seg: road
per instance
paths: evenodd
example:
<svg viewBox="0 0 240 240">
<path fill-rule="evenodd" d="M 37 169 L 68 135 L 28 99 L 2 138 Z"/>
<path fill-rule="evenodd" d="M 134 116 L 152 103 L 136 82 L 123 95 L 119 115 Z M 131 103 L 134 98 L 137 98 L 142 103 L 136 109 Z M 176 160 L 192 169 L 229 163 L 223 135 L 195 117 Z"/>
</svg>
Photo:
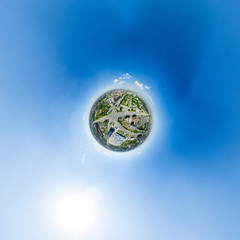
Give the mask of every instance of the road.
<svg viewBox="0 0 240 240">
<path fill-rule="evenodd" d="M 116 127 L 122 131 L 130 135 L 130 136 L 137 137 L 139 133 L 134 133 L 126 129 L 118 122 L 118 118 L 123 117 L 125 117 L 127 115 L 134 115 L 132 114 L 144 116 L 148 116 L 150 115 L 145 113 L 132 111 L 122 112 L 116 112 L 114 107 L 113 106 L 111 114 L 105 116 L 101 118 L 94 121 L 93 123 L 102 122 L 106 120 L 109 120 L 109 124 L 111 122 L 113 122 Z"/>
</svg>

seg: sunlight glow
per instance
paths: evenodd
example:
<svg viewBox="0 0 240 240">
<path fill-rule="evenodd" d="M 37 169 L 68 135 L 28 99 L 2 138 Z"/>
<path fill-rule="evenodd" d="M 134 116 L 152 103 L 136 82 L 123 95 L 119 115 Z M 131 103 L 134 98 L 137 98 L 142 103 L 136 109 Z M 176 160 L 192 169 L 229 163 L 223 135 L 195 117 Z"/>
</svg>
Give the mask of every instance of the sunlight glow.
<svg viewBox="0 0 240 240">
<path fill-rule="evenodd" d="M 89 191 L 83 192 L 77 192 L 65 195 L 60 197 L 57 202 L 55 210 L 55 221 L 56 225 L 67 233 L 71 235 L 78 236 L 86 234 L 93 228 L 96 223 L 97 217 L 97 205 L 98 199 L 97 195 Z"/>
</svg>

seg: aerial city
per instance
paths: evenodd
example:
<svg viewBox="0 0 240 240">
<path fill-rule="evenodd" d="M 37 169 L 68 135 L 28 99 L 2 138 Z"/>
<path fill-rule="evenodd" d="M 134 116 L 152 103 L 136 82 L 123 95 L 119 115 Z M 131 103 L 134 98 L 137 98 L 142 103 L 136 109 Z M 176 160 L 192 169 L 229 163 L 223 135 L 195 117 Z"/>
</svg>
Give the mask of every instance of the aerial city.
<svg viewBox="0 0 240 240">
<path fill-rule="evenodd" d="M 91 131 L 94 137 L 100 144 L 108 149 L 115 151 L 128 151 L 134 149 L 145 141 L 149 134 L 151 129 L 152 121 L 151 113 L 149 107 L 140 95 L 129 90 L 121 89 L 116 89 L 107 92 L 97 99 L 92 108 L 90 112 L 90 116 L 89 121 Z"/>
</svg>

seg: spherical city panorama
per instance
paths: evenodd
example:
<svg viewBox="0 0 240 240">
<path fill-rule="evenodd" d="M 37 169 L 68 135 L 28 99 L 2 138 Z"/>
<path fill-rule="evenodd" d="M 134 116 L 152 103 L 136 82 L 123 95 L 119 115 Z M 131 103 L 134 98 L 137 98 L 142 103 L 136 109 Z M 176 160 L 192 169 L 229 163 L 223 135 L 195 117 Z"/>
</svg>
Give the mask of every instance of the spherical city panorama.
<svg viewBox="0 0 240 240">
<path fill-rule="evenodd" d="M 152 122 L 152 118 L 151 113 L 149 107 L 140 95 L 136 93 L 129 90 L 121 89 L 116 89 L 107 92 L 98 98 L 95 103 L 94 103 L 90 112 L 89 122 L 91 131 L 94 137 L 101 145 L 110 150 L 115 151 L 122 151 L 122 152 L 131 150 L 137 147 L 145 141 L 149 134 L 151 129 Z"/>
</svg>

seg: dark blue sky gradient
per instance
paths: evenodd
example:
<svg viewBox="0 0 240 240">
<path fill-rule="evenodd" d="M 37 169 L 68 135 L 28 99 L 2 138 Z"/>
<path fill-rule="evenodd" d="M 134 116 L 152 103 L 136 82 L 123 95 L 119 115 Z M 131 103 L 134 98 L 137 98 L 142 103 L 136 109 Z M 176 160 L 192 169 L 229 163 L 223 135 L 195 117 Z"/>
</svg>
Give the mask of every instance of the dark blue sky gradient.
<svg viewBox="0 0 240 240">
<path fill-rule="evenodd" d="M 96 236 L 88 236 L 85 240 L 129 240 L 154 240 L 158 239 L 193 240 L 238 240 L 240 236 L 239 226 L 240 176 L 240 49 L 240 3 L 236 0 L 185 0 L 181 1 L 131 0 L 91 0 L 41 0 L 3 1 L 0 7 L 0 110 L 0 184 L 3 196 L 0 200 L 0 225 L 1 239 L 40 239 L 60 239 L 46 225 L 46 220 L 41 214 L 42 199 L 59 184 L 97 186 L 102 190 L 102 208 L 109 213 L 109 217 L 104 216 L 102 231 L 96 231 Z M 84 124 L 81 120 L 92 97 L 118 77 L 127 72 L 134 76 L 134 79 L 152 87 L 150 93 L 155 103 L 154 109 L 164 129 L 163 137 L 157 127 L 154 140 L 142 153 L 123 161 L 96 151 L 84 133 Z M 83 167 L 79 161 L 86 152 L 86 162 Z"/>
</svg>

